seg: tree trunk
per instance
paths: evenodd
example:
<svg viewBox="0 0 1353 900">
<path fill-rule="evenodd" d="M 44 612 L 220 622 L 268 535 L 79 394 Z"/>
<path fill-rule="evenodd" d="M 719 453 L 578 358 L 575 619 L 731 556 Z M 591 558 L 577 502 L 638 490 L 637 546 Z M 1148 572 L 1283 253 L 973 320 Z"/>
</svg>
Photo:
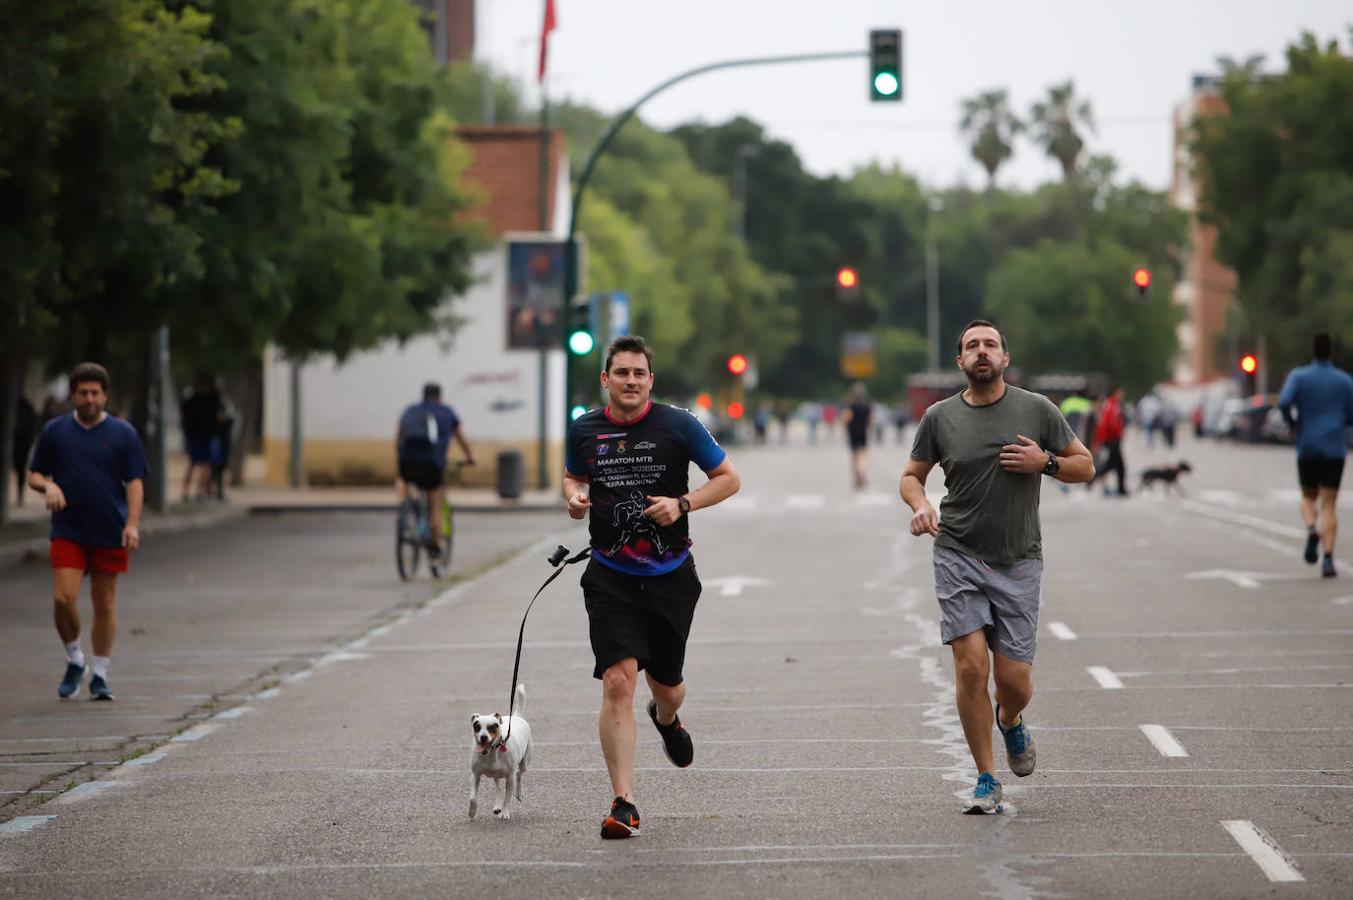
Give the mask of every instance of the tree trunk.
<svg viewBox="0 0 1353 900">
<path fill-rule="evenodd" d="M 0 485 L 0 527 L 10 523 L 11 487 L 13 475 L 12 461 L 17 400 L 24 369 L 23 353 L 18 352 L 4 354 L 0 367 L 0 471 L 3 475 L 3 481 Z M 22 490 L 21 486 L 15 490 Z"/>
<path fill-rule="evenodd" d="M 249 453 L 259 450 L 256 440 L 262 409 L 262 360 L 251 360 L 243 370 L 235 374 L 229 381 L 230 397 L 235 406 L 237 418 L 235 436 L 231 449 L 229 464 L 230 470 L 230 483 L 234 488 L 244 485 L 246 460 Z"/>
</svg>

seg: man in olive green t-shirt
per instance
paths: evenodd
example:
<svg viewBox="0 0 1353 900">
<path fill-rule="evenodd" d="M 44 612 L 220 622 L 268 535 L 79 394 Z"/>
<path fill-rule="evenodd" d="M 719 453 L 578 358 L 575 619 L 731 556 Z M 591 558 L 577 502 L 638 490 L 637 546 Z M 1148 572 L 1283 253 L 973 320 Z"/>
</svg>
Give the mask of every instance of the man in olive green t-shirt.
<svg viewBox="0 0 1353 900">
<path fill-rule="evenodd" d="M 912 511 L 911 533 L 935 535 L 934 566 L 943 642 L 951 646 L 955 662 L 957 708 L 979 776 L 972 800 L 965 803 L 967 813 L 998 812 L 1003 790 L 995 778 L 991 734 L 993 712 L 987 686 L 989 674 L 995 674 L 996 722 L 1002 733 L 1011 770 L 1023 777 L 1035 769 L 1035 746 L 1021 714 L 1032 698 L 1032 671 L 1041 588 L 1042 558 L 1039 509 L 1042 476 L 1047 475 L 1065 483 L 1089 482 L 1095 472 L 1092 456 L 1048 398 L 1005 384 L 1003 374 L 1010 360 L 1004 336 L 991 322 L 975 320 L 962 331 L 957 364 L 968 379 L 968 389 L 929 408 L 919 424 L 899 490 Z M 945 473 L 946 494 L 938 514 L 925 495 L 925 481 L 936 462 Z"/>
</svg>

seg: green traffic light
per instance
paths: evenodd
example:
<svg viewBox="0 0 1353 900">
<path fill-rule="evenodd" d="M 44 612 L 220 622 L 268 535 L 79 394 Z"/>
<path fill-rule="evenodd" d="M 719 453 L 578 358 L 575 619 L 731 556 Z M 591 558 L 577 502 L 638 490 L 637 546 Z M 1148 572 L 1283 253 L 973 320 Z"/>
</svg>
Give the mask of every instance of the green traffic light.
<svg viewBox="0 0 1353 900">
<path fill-rule="evenodd" d="M 576 420 L 582 416 L 587 412 L 587 408 L 580 404 L 572 407 L 570 415 L 572 420 Z"/>
<path fill-rule="evenodd" d="M 569 336 L 568 343 L 570 351 L 574 354 L 580 356 L 585 356 L 593 351 L 595 345 L 595 341 L 591 333 L 585 330 L 579 330 L 574 332 Z"/>
<path fill-rule="evenodd" d="M 874 79 L 874 87 L 876 92 L 881 96 L 888 97 L 893 95 L 898 91 L 900 84 L 896 75 L 890 72 L 885 71 L 877 74 Z"/>
</svg>

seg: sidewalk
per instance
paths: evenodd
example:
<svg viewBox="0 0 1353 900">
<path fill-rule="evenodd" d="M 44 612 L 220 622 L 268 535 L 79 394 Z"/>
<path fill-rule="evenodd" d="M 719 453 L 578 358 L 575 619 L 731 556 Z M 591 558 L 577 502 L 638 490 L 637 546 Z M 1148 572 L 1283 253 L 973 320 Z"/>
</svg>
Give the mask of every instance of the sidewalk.
<svg viewBox="0 0 1353 900">
<path fill-rule="evenodd" d="M 395 511 L 396 497 L 393 486 L 365 487 L 272 487 L 262 485 L 262 458 L 252 456 L 246 469 L 246 486 L 227 489 L 226 501 L 175 502 L 163 513 L 145 512 L 142 521 L 142 537 L 210 526 L 246 515 L 291 512 Z M 46 524 L 49 519 L 41 496 L 29 491 L 23 507 L 10 507 L 10 525 L 0 531 L 0 568 L 34 553 L 46 554 L 48 545 Z M 561 508 L 563 503 L 559 490 L 531 490 L 514 500 L 500 499 L 492 489 L 451 487 L 448 493 L 456 511 L 481 513 L 550 511 Z M 177 459 L 170 464 L 168 482 L 171 498 L 178 498 L 183 476 L 183 462 Z"/>
</svg>

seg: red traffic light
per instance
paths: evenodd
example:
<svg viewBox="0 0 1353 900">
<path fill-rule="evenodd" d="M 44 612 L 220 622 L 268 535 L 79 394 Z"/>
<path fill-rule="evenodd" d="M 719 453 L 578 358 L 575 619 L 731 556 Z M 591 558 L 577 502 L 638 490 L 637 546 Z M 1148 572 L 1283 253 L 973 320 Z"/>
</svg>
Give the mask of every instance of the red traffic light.
<svg viewBox="0 0 1353 900">
<path fill-rule="evenodd" d="M 742 417 L 744 413 L 744 408 L 742 403 L 734 401 L 728 404 L 726 408 L 727 415 L 732 419 L 738 419 Z"/>
<path fill-rule="evenodd" d="M 1150 287 L 1151 281 L 1151 273 L 1149 269 L 1143 267 L 1135 270 L 1132 276 L 1133 282 L 1140 292 L 1144 292 Z"/>
<path fill-rule="evenodd" d="M 1243 355 L 1240 361 L 1240 367 L 1243 372 L 1248 375 L 1257 372 L 1258 364 L 1257 358 L 1253 353 Z"/>
<path fill-rule="evenodd" d="M 727 362 L 728 371 L 734 375 L 741 375 L 748 369 L 748 361 L 746 357 L 740 354 L 735 354 L 730 356 Z"/>
<path fill-rule="evenodd" d="M 840 287 L 849 289 L 857 286 L 858 282 L 858 276 L 855 270 L 848 267 L 844 267 L 839 270 L 836 277 L 837 283 Z"/>
</svg>

